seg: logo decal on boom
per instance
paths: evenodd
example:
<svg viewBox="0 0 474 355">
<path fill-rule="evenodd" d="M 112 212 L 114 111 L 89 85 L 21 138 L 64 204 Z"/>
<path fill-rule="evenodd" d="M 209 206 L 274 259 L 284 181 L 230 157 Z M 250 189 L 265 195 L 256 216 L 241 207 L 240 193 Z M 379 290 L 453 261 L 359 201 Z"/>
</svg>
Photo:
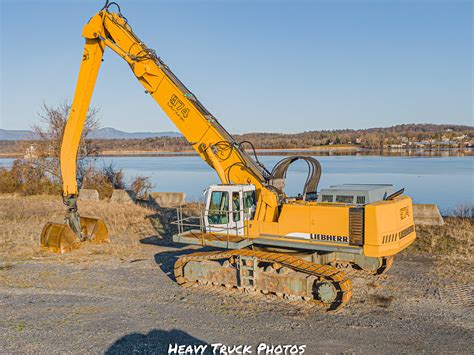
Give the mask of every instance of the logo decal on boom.
<svg viewBox="0 0 474 355">
<path fill-rule="evenodd" d="M 186 107 L 183 101 L 179 99 L 177 95 L 173 94 L 170 99 L 168 103 L 168 106 L 183 120 L 187 118 L 189 114 L 189 108 Z"/>
</svg>

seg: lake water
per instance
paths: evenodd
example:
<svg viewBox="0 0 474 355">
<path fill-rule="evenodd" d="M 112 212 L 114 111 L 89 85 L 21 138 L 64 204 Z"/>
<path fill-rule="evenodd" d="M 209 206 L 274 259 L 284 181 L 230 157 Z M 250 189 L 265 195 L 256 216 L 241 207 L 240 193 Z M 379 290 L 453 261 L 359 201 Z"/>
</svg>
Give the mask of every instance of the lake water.
<svg viewBox="0 0 474 355">
<path fill-rule="evenodd" d="M 396 189 L 404 187 L 406 194 L 412 197 L 415 203 L 436 203 L 442 211 L 448 211 L 460 204 L 474 203 L 474 156 L 454 157 L 400 157 L 368 156 L 317 156 L 322 166 L 322 173 L 319 189 L 335 184 L 348 183 L 389 183 L 395 185 Z M 204 188 L 213 183 L 220 183 L 217 174 L 197 156 L 180 156 L 166 157 L 147 156 L 145 157 L 103 157 L 97 159 L 97 166 L 113 163 L 115 167 L 123 169 L 128 179 L 137 175 L 149 176 L 154 185 L 154 191 L 185 191 L 188 201 L 200 199 Z M 297 161 L 290 168 L 288 172 L 286 194 L 294 196 L 301 192 L 307 175 L 307 167 L 305 162 Z M 284 156 L 263 156 L 259 159 L 270 169 Z M 11 166 L 12 159 L 0 159 L 0 166 Z"/>
</svg>

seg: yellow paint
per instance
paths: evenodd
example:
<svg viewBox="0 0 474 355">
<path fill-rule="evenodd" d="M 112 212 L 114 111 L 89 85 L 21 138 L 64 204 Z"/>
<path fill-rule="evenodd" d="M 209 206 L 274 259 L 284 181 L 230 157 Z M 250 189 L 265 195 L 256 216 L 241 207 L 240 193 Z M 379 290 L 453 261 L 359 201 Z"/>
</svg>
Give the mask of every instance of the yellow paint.
<svg viewBox="0 0 474 355">
<path fill-rule="evenodd" d="M 171 72 L 167 66 L 133 33 L 130 27 L 120 15 L 103 10 L 97 14 L 84 26 L 83 35 L 86 39 L 82 61 L 71 111 L 64 133 L 60 156 L 64 196 L 77 195 L 76 168 L 76 157 L 87 113 L 103 55 L 104 50 L 107 46 L 125 60 L 140 83 L 162 109 L 204 161 L 214 168 L 223 183 L 252 184 L 256 186 L 257 204 L 254 221 L 248 222 L 248 237 L 255 238 L 267 235 L 276 240 L 286 240 L 285 235 L 292 233 L 301 233 L 343 236 L 349 236 L 349 206 L 336 204 L 295 202 L 278 205 L 277 195 L 265 186 L 261 169 L 238 145 L 213 116 L 204 109 L 197 100 Z M 410 244 L 415 238 L 415 231 L 403 239 L 388 243 L 383 243 L 383 236 L 389 233 L 400 233 L 414 223 L 411 199 L 407 197 L 400 197 L 394 200 L 379 202 L 365 206 L 365 237 L 364 254 L 368 256 L 385 256 L 395 254 Z M 316 243 L 314 240 L 297 240 L 298 243 Z M 320 245 L 339 245 L 334 243 L 317 241 Z"/>
<path fill-rule="evenodd" d="M 416 237 L 415 231 L 401 239 L 398 236 L 394 242 L 388 243 L 383 243 L 383 236 L 397 234 L 409 227 L 414 225 L 412 201 L 408 196 L 401 196 L 392 201 L 381 201 L 365 206 L 365 230 L 366 234 L 364 246 L 364 254 L 368 256 L 393 255 L 405 248 L 414 241 Z"/>
</svg>

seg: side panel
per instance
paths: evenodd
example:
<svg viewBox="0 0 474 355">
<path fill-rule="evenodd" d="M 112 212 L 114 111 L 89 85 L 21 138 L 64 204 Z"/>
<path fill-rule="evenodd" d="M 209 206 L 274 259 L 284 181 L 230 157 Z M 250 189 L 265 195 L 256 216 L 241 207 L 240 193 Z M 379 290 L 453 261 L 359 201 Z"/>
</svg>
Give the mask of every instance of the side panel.
<svg viewBox="0 0 474 355">
<path fill-rule="evenodd" d="M 259 223 L 259 235 L 264 237 L 267 236 L 279 236 L 283 238 L 327 245 L 342 246 L 349 246 L 349 207 L 344 205 L 316 204 L 302 204 L 297 203 L 283 205 L 279 218 L 278 223 Z"/>
<path fill-rule="evenodd" d="M 382 201 L 367 205 L 365 208 L 365 234 L 364 255 L 373 257 L 394 255 L 412 243 L 416 237 L 413 215 L 412 200 L 406 196 L 402 196 L 390 201 Z"/>
<path fill-rule="evenodd" d="M 316 205 L 314 206 L 310 206 L 310 233 L 316 233 L 324 235 L 345 236 L 349 237 L 349 207 L 340 205 L 331 206 L 327 205 Z"/>
<path fill-rule="evenodd" d="M 260 223 L 253 221 L 249 230 L 251 237 L 270 238 L 300 243 L 309 243 L 313 245 L 320 245 L 322 250 L 329 246 L 356 251 L 363 249 L 364 256 L 379 257 L 394 255 L 410 245 L 416 239 L 411 198 L 403 196 L 390 201 L 382 201 L 364 206 L 364 210 L 347 205 L 302 203 L 287 204 L 282 207 L 280 217 L 277 223 Z"/>
<path fill-rule="evenodd" d="M 307 206 L 303 205 L 289 204 L 285 204 L 282 208 L 279 218 L 278 223 L 279 235 L 285 235 L 296 232 L 297 233 L 310 233 L 310 210 Z"/>
</svg>

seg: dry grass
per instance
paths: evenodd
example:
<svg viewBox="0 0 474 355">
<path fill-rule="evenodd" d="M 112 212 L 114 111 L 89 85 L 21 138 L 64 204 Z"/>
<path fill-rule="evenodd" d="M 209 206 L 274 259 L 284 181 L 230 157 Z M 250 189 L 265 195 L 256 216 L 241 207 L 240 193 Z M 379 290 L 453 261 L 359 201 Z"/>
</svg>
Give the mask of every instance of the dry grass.
<svg viewBox="0 0 474 355">
<path fill-rule="evenodd" d="M 450 217 L 445 217 L 445 226 L 417 226 L 417 239 L 410 249 L 417 252 L 430 254 L 448 256 L 452 258 L 469 259 L 473 257 L 474 249 L 474 226 L 473 219 Z"/>
<path fill-rule="evenodd" d="M 427 255 L 435 258 L 438 268 L 438 273 L 442 275 L 456 275 L 458 270 L 464 270 L 459 273 L 459 278 L 463 278 L 466 281 L 474 282 L 474 275 L 468 270 L 472 270 L 474 266 L 474 218 L 469 218 L 444 217 L 445 226 L 417 226 L 417 239 L 412 246 L 407 249 L 405 253 Z"/>
<path fill-rule="evenodd" d="M 62 223 L 64 217 L 65 209 L 59 196 L 25 196 L 8 194 L 0 196 L 0 251 L 0 259 L 4 261 L 13 260 L 25 260 L 36 258 L 70 261 L 76 261 L 85 258 L 89 260 L 95 255 L 106 255 L 126 258 L 140 252 L 141 239 L 154 236 L 161 237 L 157 234 L 155 226 L 160 225 L 158 221 L 148 217 L 157 213 L 153 210 L 132 204 L 122 204 L 103 201 L 79 201 L 79 208 L 81 215 L 102 218 L 107 224 L 111 237 L 111 244 L 96 245 L 89 243 L 84 243 L 78 251 L 60 256 L 41 249 L 39 241 L 41 231 L 45 223 L 49 221 Z"/>
</svg>

